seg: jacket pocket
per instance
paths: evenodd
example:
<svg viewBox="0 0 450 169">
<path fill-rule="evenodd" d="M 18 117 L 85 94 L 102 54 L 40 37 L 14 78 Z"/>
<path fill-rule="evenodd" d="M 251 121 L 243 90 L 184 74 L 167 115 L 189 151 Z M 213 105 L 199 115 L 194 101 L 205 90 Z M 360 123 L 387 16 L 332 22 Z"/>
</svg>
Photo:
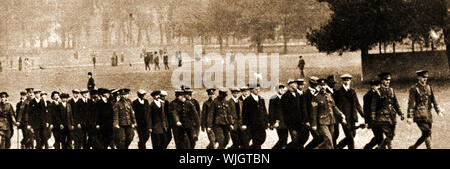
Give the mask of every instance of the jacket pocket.
<svg viewBox="0 0 450 169">
<path fill-rule="evenodd" d="M 421 107 L 417 107 L 417 109 L 416 109 L 414 114 L 414 118 L 419 119 L 425 119 L 429 118 L 429 114 L 430 114 L 428 110 L 425 106 L 419 106 Z"/>
</svg>

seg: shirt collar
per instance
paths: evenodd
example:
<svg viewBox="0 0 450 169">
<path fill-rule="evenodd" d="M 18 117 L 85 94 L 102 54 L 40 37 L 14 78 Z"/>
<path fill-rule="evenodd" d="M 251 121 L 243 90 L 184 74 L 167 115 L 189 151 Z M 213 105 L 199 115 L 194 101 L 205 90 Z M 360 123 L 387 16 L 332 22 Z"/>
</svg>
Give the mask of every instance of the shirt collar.
<svg viewBox="0 0 450 169">
<path fill-rule="evenodd" d="M 343 85 L 343 88 L 347 91 L 351 90 L 350 89 L 350 85 Z"/>
<path fill-rule="evenodd" d="M 236 98 L 232 96 L 231 98 L 232 98 L 235 103 L 238 102 L 238 98 Z"/>
<path fill-rule="evenodd" d="M 260 98 L 256 95 L 252 93 L 251 92 L 251 96 L 255 99 L 253 100 L 258 101 L 259 99 Z"/>
<path fill-rule="evenodd" d="M 154 103 L 160 108 L 161 107 L 161 103 L 160 100 L 154 100 Z"/>
<path fill-rule="evenodd" d="M 144 102 L 145 104 L 144 99 L 138 98 L 139 103 L 144 104 Z"/>
</svg>

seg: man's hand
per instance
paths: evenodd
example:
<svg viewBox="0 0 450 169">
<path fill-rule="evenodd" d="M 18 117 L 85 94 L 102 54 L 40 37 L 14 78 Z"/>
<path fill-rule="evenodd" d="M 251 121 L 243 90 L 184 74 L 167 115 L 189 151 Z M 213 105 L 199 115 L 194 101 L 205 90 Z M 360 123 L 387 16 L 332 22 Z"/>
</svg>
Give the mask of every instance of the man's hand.
<svg viewBox="0 0 450 169">
<path fill-rule="evenodd" d="M 48 129 L 49 125 L 50 127 L 49 123 L 45 123 L 45 125 Z"/>
<path fill-rule="evenodd" d="M 118 125 L 113 126 L 118 129 L 120 129 L 120 126 Z"/>
<path fill-rule="evenodd" d="M 59 126 L 61 130 L 64 129 L 64 125 L 60 124 L 62 125 Z"/>
<path fill-rule="evenodd" d="M 49 128 L 52 129 L 55 127 L 52 125 L 50 125 Z"/>
<path fill-rule="evenodd" d="M 317 129 L 317 126 L 313 126 L 310 128 L 314 131 L 318 130 Z"/>
<path fill-rule="evenodd" d="M 81 129 L 81 124 L 79 124 L 78 123 L 77 128 Z"/>
<path fill-rule="evenodd" d="M 274 128 L 278 128 L 279 126 L 279 121 L 277 120 L 275 124 L 273 126 Z"/>
<path fill-rule="evenodd" d="M 31 130 L 32 129 L 30 125 L 28 125 L 25 127 L 29 130 Z"/>
<path fill-rule="evenodd" d="M 408 124 L 412 124 L 413 120 L 412 118 L 408 118 L 407 121 Z"/>
<path fill-rule="evenodd" d="M 304 124 L 308 127 L 310 127 L 310 123 L 308 122 L 307 122 Z"/>
<path fill-rule="evenodd" d="M 149 129 L 149 132 L 152 133 L 152 129 Z"/>
<path fill-rule="evenodd" d="M 246 125 L 242 125 L 242 129 L 245 130 L 247 129 L 247 126 Z"/>
<path fill-rule="evenodd" d="M 211 131 L 211 128 L 209 127 L 208 126 L 207 131 Z"/>
<path fill-rule="evenodd" d="M 176 125 L 177 126 L 179 127 L 183 125 L 182 124 L 181 122 L 177 122 Z"/>
<path fill-rule="evenodd" d="M 96 129 L 99 129 L 101 127 L 98 125 L 96 125 Z"/>
<path fill-rule="evenodd" d="M 233 130 L 234 130 L 234 126 L 232 125 L 230 125 L 230 129 Z"/>
<path fill-rule="evenodd" d="M 20 122 L 16 122 L 16 126 L 20 126 L 21 123 Z"/>
<path fill-rule="evenodd" d="M 134 128 L 137 126 L 134 124 L 132 124 L 131 127 Z"/>
<path fill-rule="evenodd" d="M 69 129 L 71 130 L 75 130 L 73 129 L 75 128 L 72 124 Z"/>
</svg>

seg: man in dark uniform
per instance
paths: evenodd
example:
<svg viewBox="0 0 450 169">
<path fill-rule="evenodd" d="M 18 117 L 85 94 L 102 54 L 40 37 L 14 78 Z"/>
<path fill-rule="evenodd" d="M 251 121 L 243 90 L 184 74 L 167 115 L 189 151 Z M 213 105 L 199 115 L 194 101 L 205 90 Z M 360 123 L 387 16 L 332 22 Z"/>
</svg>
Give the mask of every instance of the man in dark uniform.
<svg viewBox="0 0 450 169">
<path fill-rule="evenodd" d="M 313 109 L 312 102 L 319 92 L 317 89 L 319 78 L 315 76 L 311 76 L 309 79 L 309 86 L 307 90 L 305 92 L 306 107 L 308 114 L 309 119 L 311 126 L 313 115 Z M 315 148 L 323 141 L 321 136 L 320 138 L 317 130 L 314 130 L 310 129 L 310 133 L 312 137 L 313 138 L 311 142 L 308 143 L 305 147 L 305 149 L 311 149 Z"/>
<path fill-rule="evenodd" d="M 220 89 L 218 97 L 214 99 L 208 111 L 207 124 L 208 122 L 207 131 L 213 131 L 216 138 L 216 140 L 219 144 L 218 149 L 225 149 L 229 142 L 230 138 L 229 136 L 230 130 L 234 130 L 234 126 L 235 112 L 234 104 L 226 99 L 227 95 L 227 89 Z"/>
<path fill-rule="evenodd" d="M 139 140 L 138 144 L 138 148 L 141 149 L 146 149 L 146 144 L 150 136 L 151 124 L 150 105 L 148 100 L 144 98 L 147 92 L 143 90 L 139 90 L 137 93 L 138 98 L 137 99 L 133 101 L 133 111 L 134 109 L 137 125 L 137 132 Z"/>
<path fill-rule="evenodd" d="M 30 116 L 31 118 L 29 119 L 31 126 L 31 127 L 33 134 L 33 139 L 34 139 L 36 143 L 35 148 L 37 149 L 41 149 L 42 147 L 41 132 L 40 127 L 41 129 L 41 115 L 45 110 L 45 108 L 43 102 L 41 98 L 41 91 L 37 89 L 34 91 L 35 98 L 30 101 L 29 108 Z"/>
<path fill-rule="evenodd" d="M 80 139 L 79 141 L 81 148 L 86 149 L 88 149 L 87 145 L 88 127 L 89 115 L 91 114 L 92 104 L 90 99 L 89 98 L 89 91 L 88 89 L 84 89 L 80 91 L 81 96 L 82 96 L 80 100 L 78 102 L 78 115 L 80 116 L 74 116 L 77 117 L 75 120 L 79 119 L 81 126 L 82 127 L 78 129 L 81 129 L 79 137 Z M 75 144 L 76 146 L 78 145 L 76 144 Z"/>
<path fill-rule="evenodd" d="M 50 139 L 51 135 L 51 129 L 54 127 L 51 122 L 52 121 L 51 118 L 52 114 L 51 109 L 51 104 L 50 100 L 47 99 L 47 93 L 45 92 L 41 92 L 41 103 L 43 110 L 41 111 L 40 118 L 40 126 L 39 130 L 41 143 L 39 148 L 40 150 L 43 146 L 44 149 L 48 149 L 49 148 L 48 141 Z"/>
<path fill-rule="evenodd" d="M 309 129 L 310 125 L 309 120 L 309 115 L 307 111 L 306 102 L 306 98 L 305 94 L 302 90 L 298 90 L 299 88 L 303 88 L 303 79 L 301 79 L 296 81 L 292 80 L 288 80 L 288 91 L 282 95 L 281 100 L 281 105 L 282 115 L 284 119 L 284 122 L 287 128 L 291 135 L 291 143 L 288 144 L 286 148 L 291 149 L 304 149 L 305 144 L 309 137 Z"/>
<path fill-rule="evenodd" d="M 274 94 L 270 99 L 269 104 L 269 118 L 270 128 L 272 129 L 276 129 L 276 130 L 278 137 L 278 142 L 271 148 L 274 149 L 285 149 L 287 145 L 287 143 L 289 131 L 285 123 L 285 120 L 283 112 L 282 97 L 285 92 L 286 94 L 286 89 L 285 85 L 281 84 L 274 88 L 277 92 L 275 96 Z"/>
<path fill-rule="evenodd" d="M 170 143 L 172 139 L 172 127 L 174 123 L 172 119 L 172 115 L 170 114 L 169 107 L 170 103 L 167 99 L 167 92 L 165 90 L 161 90 L 161 98 L 160 98 L 164 104 L 164 108 L 168 123 L 168 132 L 166 133 L 166 137 L 164 145 L 164 148 L 167 148 Z"/>
<path fill-rule="evenodd" d="M 181 90 L 175 91 L 176 99 L 170 103 L 169 111 L 170 111 L 173 119 L 175 123 L 174 131 L 173 131 L 176 147 L 178 149 L 194 149 L 197 136 L 196 130 L 196 126 L 198 126 L 200 122 L 197 112 L 193 103 L 186 100 L 185 92 Z"/>
<path fill-rule="evenodd" d="M 91 91 L 95 89 L 95 84 L 94 80 L 92 76 L 92 73 L 90 72 L 88 72 L 88 76 L 89 78 L 87 86 L 88 90 Z"/>
<path fill-rule="evenodd" d="M 405 118 L 403 114 L 400 110 L 400 107 L 398 103 L 394 89 L 390 87 L 391 77 L 391 73 L 387 72 L 379 74 L 381 81 L 381 87 L 377 90 L 377 94 L 373 96 L 372 100 L 371 109 L 371 120 L 375 122 L 375 125 L 379 126 L 385 136 L 386 136 L 380 144 L 379 142 L 379 148 L 382 149 L 388 148 L 391 149 L 391 142 L 395 136 L 396 116 L 397 114 L 401 116 L 401 120 L 404 120 Z"/>
<path fill-rule="evenodd" d="M 418 82 L 410 88 L 409 92 L 408 111 L 408 123 L 410 124 L 414 121 L 420 129 L 422 133 L 421 137 L 417 140 L 415 144 L 409 147 L 411 149 L 415 149 L 419 147 L 424 141 L 427 149 L 431 149 L 431 134 L 432 134 L 431 130 L 433 121 L 431 112 L 433 107 L 437 114 L 442 117 L 444 113 L 440 109 L 435 96 L 431 87 L 427 82 L 429 75 L 428 71 L 424 70 L 420 70 L 416 72 L 418 78 Z"/>
<path fill-rule="evenodd" d="M 364 149 L 373 149 L 378 143 L 382 142 L 383 137 L 383 133 L 379 126 L 374 125 L 374 123 L 371 119 L 371 112 L 370 114 L 371 110 L 372 99 L 374 95 L 377 95 L 377 90 L 379 89 L 381 81 L 377 80 L 372 80 L 370 84 L 371 85 L 371 89 L 363 96 L 363 107 L 365 114 L 365 120 L 366 126 L 372 130 L 374 136 L 364 147 Z"/>
<path fill-rule="evenodd" d="M 244 130 L 248 130 L 248 133 L 250 135 L 250 139 L 253 143 L 250 148 L 253 149 L 261 149 L 261 145 L 265 142 L 266 136 L 266 130 L 268 126 L 268 116 L 267 111 L 264 100 L 260 95 L 259 97 L 260 85 L 258 84 L 249 84 L 249 88 L 251 91 L 251 95 L 244 101 L 243 106 L 242 123 L 242 127 Z M 248 125 L 248 129 L 247 128 Z"/>
<path fill-rule="evenodd" d="M 13 124 L 17 124 L 14 115 L 14 110 L 12 105 L 8 102 L 7 101 L 8 93 L 4 92 L 1 92 L 0 95 L 0 145 L 0 149 L 8 149 L 10 146 L 11 141 L 10 141 L 12 133 L 11 131 L 13 131 L 11 128 Z"/>
<path fill-rule="evenodd" d="M 57 111 L 59 115 L 58 117 L 61 119 L 56 120 L 60 122 L 59 127 L 59 129 L 63 132 L 61 140 L 63 140 L 62 144 L 63 144 L 62 150 L 63 149 L 73 149 L 72 136 L 72 131 L 73 133 L 75 127 L 75 123 L 73 118 L 73 114 L 71 104 L 68 102 L 69 98 L 69 94 L 65 93 L 61 93 L 61 102 L 57 107 Z"/>
<path fill-rule="evenodd" d="M 55 142 L 54 141 L 53 147 L 56 149 L 60 149 L 64 148 L 65 144 L 64 134 L 65 134 L 63 122 L 61 121 L 62 117 L 61 116 L 60 111 L 58 111 L 58 107 L 60 104 L 60 93 L 54 90 L 51 94 L 51 98 L 50 103 L 48 106 L 49 111 L 51 115 L 51 123 L 53 127 L 52 131 Z"/>
<path fill-rule="evenodd" d="M 109 147 L 112 149 L 114 148 L 113 135 L 113 109 L 112 100 L 108 99 L 110 98 L 110 90 L 104 88 L 100 88 L 99 87 L 98 92 L 100 95 L 100 99 L 98 103 L 97 104 L 97 109 L 99 117 L 98 123 L 100 127 L 100 138 L 103 148 L 106 149 Z"/>
<path fill-rule="evenodd" d="M 208 96 L 208 100 L 207 100 L 203 103 L 202 110 L 201 115 L 200 113 L 201 123 L 201 127 L 203 132 L 207 131 L 208 140 L 209 138 L 209 143 L 206 149 L 214 149 L 217 147 L 216 144 L 216 140 L 214 132 L 211 130 L 206 130 L 207 128 L 207 119 L 209 110 L 211 107 L 211 105 L 215 98 L 215 93 L 216 89 L 212 88 L 206 90 Z M 233 142 L 234 144 L 234 141 Z"/>
<path fill-rule="evenodd" d="M 132 108 L 132 104 L 128 97 L 129 97 L 129 94 L 130 90 L 128 89 L 122 89 L 118 92 L 120 92 L 120 100 L 114 104 L 113 109 L 114 113 L 113 120 L 113 126 L 115 127 L 116 133 L 115 135 L 116 139 L 115 143 L 116 143 L 118 148 L 121 149 L 128 149 L 134 137 L 134 130 L 136 123 L 135 114 Z"/>
<path fill-rule="evenodd" d="M 150 52 L 148 53 L 144 53 L 145 56 L 144 57 L 145 70 L 147 71 L 148 69 L 150 71 L 151 70 L 150 65 Z"/>
<path fill-rule="evenodd" d="M 18 125 L 21 130 L 22 128 L 22 132 L 23 138 L 21 141 L 21 149 L 32 149 L 33 147 L 33 135 L 31 126 L 30 107 L 30 103 L 34 98 L 33 88 L 28 88 L 26 89 L 27 95 L 27 97 L 21 105 L 17 112 L 18 121 L 19 121 Z"/>
<path fill-rule="evenodd" d="M 346 121 L 348 125 L 342 125 L 345 136 L 345 138 L 334 147 L 341 150 L 343 148 L 348 145 L 348 149 L 354 149 L 355 144 L 354 142 L 354 138 L 356 134 L 356 125 L 358 122 L 358 113 L 363 117 L 365 117 L 364 113 L 361 107 L 356 94 L 355 89 L 351 88 L 351 84 L 352 76 L 349 74 L 345 74 L 341 76 L 343 83 L 342 87 L 335 91 L 335 101 L 336 105 L 342 112 L 347 117 Z M 337 123 L 341 123 L 338 120 Z"/>
<path fill-rule="evenodd" d="M 314 97 L 311 103 L 312 105 L 312 116 L 311 120 L 312 130 L 317 131 L 319 136 L 322 141 L 317 148 L 322 149 L 333 149 L 334 147 L 332 137 L 334 130 L 334 125 L 338 119 L 345 125 L 346 123 L 346 117 L 339 109 L 336 105 L 330 93 L 327 92 L 327 85 L 325 79 L 319 79 L 319 85 L 317 85 L 316 90 L 320 92 Z"/>
<path fill-rule="evenodd" d="M 160 70 L 159 64 L 160 60 L 160 58 L 155 51 L 154 63 L 155 61 L 155 70 Z"/>
<path fill-rule="evenodd" d="M 191 102 L 194 106 L 196 110 L 197 113 L 199 113 L 201 112 L 200 108 L 200 104 L 198 100 L 197 100 L 192 97 L 193 92 L 194 91 L 189 88 L 191 87 L 186 86 L 182 86 L 182 90 L 186 91 L 185 92 L 186 101 Z M 199 123 L 197 123 L 195 127 L 196 136 L 195 140 L 198 140 L 198 137 L 200 133 L 201 124 Z M 200 114 L 198 114 L 198 115 L 200 119 Z M 196 145 L 192 146 L 195 147 L 195 146 Z"/>
<path fill-rule="evenodd" d="M 101 143 L 100 124 L 100 120 L 99 122 L 100 117 L 98 109 L 98 102 L 100 101 L 98 97 L 98 90 L 95 90 L 95 89 L 90 91 L 90 93 L 91 99 L 87 99 L 88 109 L 88 114 L 86 114 L 86 126 L 87 136 L 86 149 L 99 149 L 103 148 L 102 141 Z"/>
<path fill-rule="evenodd" d="M 247 130 L 242 128 L 242 124 L 243 116 L 242 117 L 243 105 L 244 101 L 250 96 L 250 89 L 247 87 L 249 86 L 245 86 L 240 88 L 241 94 L 240 98 L 239 96 L 240 111 L 238 111 L 236 110 L 237 114 L 235 122 L 238 133 L 240 133 L 239 138 L 238 136 L 240 143 L 240 149 L 249 149 L 249 144 L 250 140 L 249 139 L 249 134 Z M 238 109 L 237 108 L 235 105 L 236 109 Z"/>
<path fill-rule="evenodd" d="M 234 104 L 235 118 L 233 119 L 234 121 L 234 130 L 231 130 L 230 132 L 231 138 L 233 143 L 230 149 L 238 149 L 242 147 L 242 140 L 243 134 L 241 129 L 242 109 L 243 101 L 242 101 L 239 99 L 241 91 L 239 88 L 231 88 L 230 90 L 231 94 L 231 98 L 229 100 L 230 104 Z"/>
<path fill-rule="evenodd" d="M 159 91 L 153 91 L 151 94 L 154 100 L 153 101 L 150 105 L 151 118 L 149 128 L 151 132 L 151 137 L 153 148 L 154 149 L 166 149 L 167 147 L 166 143 L 169 141 L 167 136 L 170 134 L 169 127 L 168 119 L 165 107 L 165 101 L 160 99 L 161 92 Z"/>
<path fill-rule="evenodd" d="M 163 61 L 165 66 L 165 70 L 169 70 L 170 69 L 169 66 L 169 59 L 168 55 L 166 51 L 164 51 Z"/>
</svg>

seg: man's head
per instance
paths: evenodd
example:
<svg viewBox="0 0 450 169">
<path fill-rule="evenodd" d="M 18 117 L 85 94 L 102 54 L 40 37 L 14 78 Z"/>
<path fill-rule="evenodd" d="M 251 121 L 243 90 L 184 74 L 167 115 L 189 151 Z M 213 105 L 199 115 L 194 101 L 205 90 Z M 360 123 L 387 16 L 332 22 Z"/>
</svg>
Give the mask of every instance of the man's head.
<svg viewBox="0 0 450 169">
<path fill-rule="evenodd" d="M 418 78 L 418 82 L 421 84 L 425 85 L 427 82 L 429 75 L 428 71 L 426 70 L 418 70 L 420 71 L 416 71 L 416 74 Z"/>
<path fill-rule="evenodd" d="M 175 91 L 175 95 L 177 99 L 178 100 L 184 102 L 186 99 L 184 95 L 185 95 L 185 92 L 182 90 L 177 90 Z"/>
<path fill-rule="evenodd" d="M 238 88 L 231 88 L 230 90 L 231 94 L 234 98 L 238 98 L 240 93 L 241 93 L 240 89 Z"/>
<path fill-rule="evenodd" d="M 120 94 L 120 98 L 127 99 L 129 99 L 129 95 L 130 89 L 126 88 L 123 89 L 122 88 L 119 92 Z"/>
<path fill-rule="evenodd" d="M 372 80 L 370 84 L 371 85 L 371 89 L 374 90 L 378 89 L 380 86 L 381 82 L 378 80 Z"/>
<path fill-rule="evenodd" d="M 244 87 L 242 87 L 240 88 L 242 96 L 247 97 L 250 95 L 250 89 L 246 86 Z"/>
<path fill-rule="evenodd" d="M 40 93 L 41 95 L 41 91 L 39 89 L 35 89 L 37 90 L 34 90 L 34 94 L 37 99 L 40 99 L 41 97 Z"/>
<path fill-rule="evenodd" d="M 80 94 L 80 90 L 76 89 L 72 90 L 73 97 L 75 98 L 79 98 Z"/>
<path fill-rule="evenodd" d="M 21 91 L 20 94 L 20 99 L 23 100 L 26 98 L 27 94 L 25 91 Z"/>
<path fill-rule="evenodd" d="M 110 90 L 109 90 L 105 88 L 99 88 L 97 91 L 99 95 L 105 98 L 109 98 L 110 94 Z"/>
<path fill-rule="evenodd" d="M 381 82 L 382 86 L 387 87 L 389 87 L 391 80 L 391 73 L 387 72 L 383 72 L 385 73 L 382 73 L 378 75 L 381 80 Z"/>
<path fill-rule="evenodd" d="M 299 90 L 303 90 L 304 86 L 304 79 L 298 79 L 294 81 L 297 83 L 297 89 Z"/>
<path fill-rule="evenodd" d="M 319 82 L 317 81 L 321 80 L 319 78 L 315 76 L 311 76 L 309 79 L 309 86 L 314 89 L 317 88 Z"/>
<path fill-rule="evenodd" d="M 276 87 L 277 89 L 277 93 L 280 95 L 284 95 L 282 94 L 286 93 L 287 90 L 285 85 L 284 84 L 280 84 Z"/>
<path fill-rule="evenodd" d="M 227 97 L 228 93 L 227 95 L 227 89 L 219 89 L 219 93 L 218 98 L 223 98 Z"/>
<path fill-rule="evenodd" d="M 92 72 L 88 72 L 88 77 L 91 78 L 92 78 Z"/>
<path fill-rule="evenodd" d="M 40 94 L 42 99 L 45 101 L 47 101 L 47 93 L 45 92 L 41 92 L 41 94 Z"/>
<path fill-rule="evenodd" d="M 59 101 L 60 97 L 59 99 L 60 96 L 60 93 L 57 91 L 53 91 L 51 94 L 51 99 L 55 101 Z"/>
<path fill-rule="evenodd" d="M 0 99 L 1 103 L 6 103 L 7 101 L 7 99 L 9 96 L 7 92 L 1 92 L 0 95 Z"/>
<path fill-rule="evenodd" d="M 251 90 L 251 93 L 255 94 L 253 95 L 258 95 L 260 91 L 260 84 L 250 84 L 248 85 L 250 90 Z"/>
<path fill-rule="evenodd" d="M 89 96 L 89 90 L 85 89 L 84 89 L 80 91 L 80 95 L 81 94 L 83 98 L 88 98 Z"/>
<path fill-rule="evenodd" d="M 65 93 L 63 93 L 59 96 L 61 97 L 61 101 L 65 103 L 67 102 L 69 98 L 69 94 Z"/>
<path fill-rule="evenodd" d="M 215 97 L 215 93 L 216 89 L 214 88 L 210 88 L 206 90 L 208 97 L 208 98 L 213 99 Z"/>
<path fill-rule="evenodd" d="M 341 78 L 343 82 L 344 85 L 349 86 L 351 84 L 352 76 L 349 74 L 345 74 L 341 76 Z"/>
<path fill-rule="evenodd" d="M 294 92 L 298 87 L 298 83 L 295 82 L 297 81 L 290 79 L 289 79 L 287 83 L 289 87 L 288 86 L 288 90 L 291 92 Z"/>
<path fill-rule="evenodd" d="M 162 92 L 158 91 L 154 91 L 151 93 L 151 97 L 152 96 L 154 100 L 159 100 L 160 98 L 160 93 Z"/>
<path fill-rule="evenodd" d="M 160 96 L 162 100 L 166 100 L 166 96 L 168 95 L 167 92 L 168 91 L 162 90 L 161 91 L 161 96 Z"/>
<path fill-rule="evenodd" d="M 26 89 L 27 95 L 27 97 L 30 98 L 34 98 L 34 89 L 32 88 L 28 88 Z"/>
<path fill-rule="evenodd" d="M 138 98 L 143 99 L 144 99 L 145 95 L 147 94 L 145 90 L 139 90 L 137 93 Z"/>
</svg>

